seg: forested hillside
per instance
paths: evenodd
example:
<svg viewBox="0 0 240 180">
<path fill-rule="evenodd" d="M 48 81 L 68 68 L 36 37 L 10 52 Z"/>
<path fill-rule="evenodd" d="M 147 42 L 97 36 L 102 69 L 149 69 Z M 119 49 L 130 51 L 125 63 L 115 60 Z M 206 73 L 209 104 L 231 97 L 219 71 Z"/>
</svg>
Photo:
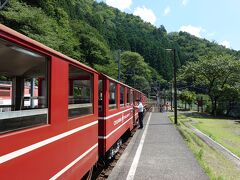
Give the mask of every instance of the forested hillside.
<svg viewBox="0 0 240 180">
<path fill-rule="evenodd" d="M 169 35 L 163 25 L 158 28 L 149 23 L 143 22 L 140 18 L 133 15 L 124 13 L 103 3 L 98 3 L 93 0 L 70 0 L 66 1 L 62 0 L 10 0 L 8 4 L 0 13 L 0 22 L 52 48 L 61 52 L 86 64 L 115 78 L 117 77 L 117 52 L 121 50 L 121 80 L 146 92 L 161 82 L 172 79 L 172 58 L 172 54 L 164 49 L 169 48 L 175 48 L 177 51 L 177 60 L 178 68 L 189 60 L 193 61 L 198 60 L 198 57 L 209 52 L 220 53 L 229 53 L 236 56 L 240 56 L 239 52 L 227 49 L 212 42 L 194 37 L 186 33 L 170 33 Z M 133 58 L 137 62 L 128 64 Z"/>
<path fill-rule="evenodd" d="M 186 60 L 184 61 L 197 61 L 202 57 L 210 54 L 214 56 L 219 55 L 227 55 L 225 54 L 236 56 L 239 60 L 240 58 L 240 51 L 236 51 L 231 49 L 226 48 L 223 46 L 219 45 L 215 42 L 211 42 L 205 39 L 201 39 L 189 34 L 190 33 L 182 32 L 178 32 L 180 33 L 172 32 L 174 33 L 169 33 L 168 36 L 171 40 L 177 43 L 180 47 L 181 52 L 183 52 L 183 56 L 182 58 Z"/>
</svg>

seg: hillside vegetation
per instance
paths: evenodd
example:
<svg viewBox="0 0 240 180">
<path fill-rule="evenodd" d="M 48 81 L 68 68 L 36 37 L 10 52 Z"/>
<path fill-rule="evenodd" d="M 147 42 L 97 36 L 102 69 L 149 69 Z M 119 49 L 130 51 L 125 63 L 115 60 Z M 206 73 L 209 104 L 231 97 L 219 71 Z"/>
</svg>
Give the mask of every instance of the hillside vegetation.
<svg viewBox="0 0 240 180">
<path fill-rule="evenodd" d="M 93 0 L 70 0 L 66 1 L 62 0 L 10 0 L 8 4 L 4 9 L 0 11 L 0 22 L 5 25 L 73 58 L 117 79 L 117 52 L 121 49 L 121 81 L 125 82 L 145 92 L 149 92 L 152 87 L 156 87 L 160 82 L 163 83 L 172 79 L 173 69 L 172 59 L 173 55 L 165 50 L 167 48 L 175 48 L 177 51 L 177 64 L 179 68 L 188 61 L 197 61 L 199 57 L 209 52 L 229 54 L 240 57 L 240 52 L 227 49 L 212 42 L 202 39 L 197 38 L 186 33 L 170 33 L 169 35 L 163 25 L 156 27 L 141 20 L 140 18 L 133 15 L 124 13 L 103 3 L 98 3 Z M 128 64 L 126 63 L 135 57 L 136 62 Z"/>
</svg>

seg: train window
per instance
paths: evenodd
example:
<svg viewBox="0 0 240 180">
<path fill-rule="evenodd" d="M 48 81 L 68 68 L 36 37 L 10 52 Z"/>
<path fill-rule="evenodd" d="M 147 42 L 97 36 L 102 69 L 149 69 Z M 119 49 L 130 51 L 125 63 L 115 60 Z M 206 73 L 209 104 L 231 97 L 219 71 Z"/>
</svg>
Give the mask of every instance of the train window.
<svg viewBox="0 0 240 180">
<path fill-rule="evenodd" d="M 13 43 L 0 39 L 0 108 L 0 134 L 4 133 L 41 125 L 48 123 L 48 63 L 48 58 L 40 54 L 24 48 Z"/>
<path fill-rule="evenodd" d="M 127 89 L 127 106 L 131 105 L 130 104 L 130 89 Z"/>
<path fill-rule="evenodd" d="M 99 97 L 98 102 L 99 112 L 102 112 L 103 110 L 103 82 L 104 81 L 100 80 L 98 82 L 98 99 Z"/>
<path fill-rule="evenodd" d="M 130 103 L 132 106 L 133 102 L 133 97 L 134 99 L 133 95 L 133 92 L 134 91 L 130 90 Z"/>
<path fill-rule="evenodd" d="M 116 107 L 116 83 L 110 82 L 109 87 L 109 109 L 115 109 Z"/>
<path fill-rule="evenodd" d="M 141 100 L 141 96 L 139 92 L 138 96 L 138 100 Z"/>
<path fill-rule="evenodd" d="M 93 99 L 93 78 L 92 74 L 87 72 L 72 65 L 69 65 L 69 99 L 68 112 L 68 116 L 70 119 L 85 115 L 92 114 L 93 112 L 93 103 L 92 105 Z"/>
<path fill-rule="evenodd" d="M 124 105 L 124 87 L 122 86 L 120 86 L 120 107 L 123 107 Z"/>
</svg>

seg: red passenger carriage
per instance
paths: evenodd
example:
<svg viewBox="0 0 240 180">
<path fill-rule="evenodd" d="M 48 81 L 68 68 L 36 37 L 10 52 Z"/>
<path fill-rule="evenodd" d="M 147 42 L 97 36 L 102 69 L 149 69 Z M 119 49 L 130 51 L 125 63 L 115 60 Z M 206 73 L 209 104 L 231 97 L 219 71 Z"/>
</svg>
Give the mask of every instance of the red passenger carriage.
<svg viewBox="0 0 240 180">
<path fill-rule="evenodd" d="M 59 177 L 66 178 L 76 179 L 82 176 L 94 165 L 98 158 L 98 105 L 97 107 L 98 72 L 47 47 L 20 34 L 2 25 L 0 27 L 0 75 L 1 81 L 7 81 L 11 83 L 13 94 L 11 99 L 10 110 L 0 113 L 0 175 L 1 179 L 34 179 L 55 179 Z M 37 104 L 29 106 L 24 106 L 25 99 L 24 92 L 24 84 L 32 82 L 32 86 L 38 86 L 38 95 L 31 94 L 30 99 L 37 100 Z M 89 90 L 88 95 L 84 94 L 87 89 Z M 83 81 L 81 77 L 88 79 Z M 73 79 L 75 80 L 72 84 Z"/>
<path fill-rule="evenodd" d="M 91 169 L 97 161 L 99 156 L 103 156 L 113 154 L 113 148 L 125 132 L 131 130 L 137 118 L 137 114 L 132 107 L 133 101 L 140 98 L 146 102 L 145 96 L 140 92 L 130 87 L 96 71 L 66 56 L 43 45 L 0 24 L 0 80 L 3 85 L 9 89 L 10 96 L 8 104 L 0 106 L 0 179 L 78 179 Z"/>
<path fill-rule="evenodd" d="M 99 147 L 100 147 L 99 151 L 100 155 L 104 156 L 108 151 L 109 153 L 108 155 L 110 159 L 114 154 L 115 149 L 112 147 L 121 137 L 125 132 L 133 128 L 133 110 L 132 106 L 133 102 L 133 89 L 128 86 L 109 77 L 105 75 L 101 75 L 99 81 Z M 121 144 L 121 139 L 118 143 L 118 146 Z M 118 147 L 114 148 L 118 149 Z"/>
</svg>

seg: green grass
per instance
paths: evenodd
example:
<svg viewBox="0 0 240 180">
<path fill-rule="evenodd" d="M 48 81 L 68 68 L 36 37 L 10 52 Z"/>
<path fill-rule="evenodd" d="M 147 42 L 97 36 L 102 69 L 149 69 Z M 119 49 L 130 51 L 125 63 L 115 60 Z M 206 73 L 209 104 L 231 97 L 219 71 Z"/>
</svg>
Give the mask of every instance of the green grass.
<svg viewBox="0 0 240 180">
<path fill-rule="evenodd" d="M 234 120 L 224 119 L 201 118 L 197 118 L 191 117 L 191 124 L 196 128 L 203 132 L 222 145 L 238 156 L 240 157 L 240 123 Z"/>
<path fill-rule="evenodd" d="M 223 156 L 223 155 L 211 148 L 193 133 L 193 131 L 184 125 L 184 122 L 189 121 L 193 123 L 193 124 L 197 123 L 201 124 L 200 122 L 196 122 L 196 120 L 194 119 L 190 119 L 184 115 L 180 115 L 178 119 L 180 124 L 176 127 L 178 127 L 179 131 L 187 143 L 187 144 L 192 151 L 199 163 L 211 180 L 232 180 L 239 179 L 240 175 L 240 172 L 234 164 Z M 173 116 L 170 116 L 170 119 L 173 120 Z"/>
</svg>

